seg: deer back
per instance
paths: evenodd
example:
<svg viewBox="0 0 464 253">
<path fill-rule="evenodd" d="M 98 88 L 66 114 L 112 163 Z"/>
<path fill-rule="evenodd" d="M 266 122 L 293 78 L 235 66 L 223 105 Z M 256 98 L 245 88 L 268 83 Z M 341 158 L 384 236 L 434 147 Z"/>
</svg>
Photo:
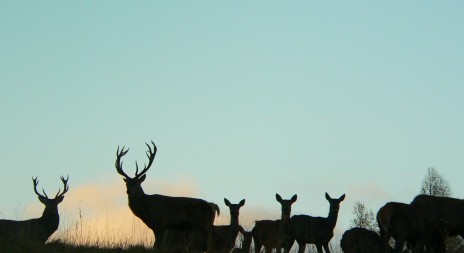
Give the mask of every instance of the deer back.
<svg viewBox="0 0 464 253">
<path fill-rule="evenodd" d="M 329 213 L 327 217 L 315 217 L 307 215 L 295 215 L 291 217 L 288 223 L 287 230 L 287 234 L 290 239 L 308 243 L 328 243 L 333 236 L 333 231 L 335 227 L 337 221 L 339 208 L 340 204 L 345 198 L 345 193 L 339 198 L 333 199 L 326 193 L 325 195 L 327 200 L 329 201 Z"/>
<path fill-rule="evenodd" d="M 392 248 L 388 245 L 384 244 L 380 237 L 376 232 L 372 231 L 362 228 L 356 227 L 345 231 L 340 242 L 340 245 L 344 253 L 388 253 L 392 252 Z"/>
<path fill-rule="evenodd" d="M 264 220 L 256 221 L 254 227 L 252 231 L 253 240 L 255 241 L 255 245 L 264 245 L 265 247 L 280 248 L 283 244 L 285 240 L 286 232 L 286 228 L 288 220 L 291 214 L 291 207 L 293 203 L 297 201 L 297 197 L 296 193 L 291 199 L 284 199 L 278 194 L 275 195 L 276 199 L 281 205 L 281 220 Z"/>
<path fill-rule="evenodd" d="M 411 203 L 412 206 L 419 208 L 424 211 L 425 214 L 430 217 L 446 221 L 446 227 L 450 236 L 454 236 L 464 234 L 464 200 L 454 198 L 446 197 L 441 197 L 425 195 L 417 195 Z"/>
<path fill-rule="evenodd" d="M 414 244 L 418 241 L 422 242 L 428 247 L 432 247 L 436 253 L 445 252 L 445 230 L 443 224 L 436 220 L 433 220 L 426 216 L 422 210 L 413 206 L 404 203 L 390 202 L 380 208 L 377 214 L 377 220 L 381 234 L 383 235 L 392 236 L 395 240 L 406 241 Z M 389 238 L 385 238 L 386 241 Z"/>
</svg>

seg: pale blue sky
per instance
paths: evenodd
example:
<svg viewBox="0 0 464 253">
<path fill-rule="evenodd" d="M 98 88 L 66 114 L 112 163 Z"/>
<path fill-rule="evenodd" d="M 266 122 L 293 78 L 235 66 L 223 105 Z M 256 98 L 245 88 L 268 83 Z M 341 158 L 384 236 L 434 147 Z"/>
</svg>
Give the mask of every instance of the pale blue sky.
<svg viewBox="0 0 464 253">
<path fill-rule="evenodd" d="M 60 186 L 59 175 L 70 174 L 71 190 L 85 184 L 120 178 L 113 167 L 117 145 L 127 145 L 132 148 L 125 159 L 130 175 L 134 159 L 145 163 L 144 142 L 153 139 L 159 148 L 157 158 L 147 177 L 177 184 L 180 177 L 192 178 L 199 196 L 222 205 L 224 196 L 233 202 L 246 198 L 246 206 L 280 210 L 274 196 L 278 191 L 285 199 L 296 193 L 299 197 L 292 212 L 326 216 L 329 208 L 323 192 L 337 197 L 346 192 L 347 198 L 342 204 L 339 224 L 343 230 L 349 223 L 353 202 L 362 201 L 375 211 L 386 201 L 410 201 L 418 191 L 428 166 L 434 166 L 450 183 L 455 197 L 464 197 L 464 188 L 461 183 L 464 165 L 464 84 L 464 21 L 462 1 L 396 1 L 392 2 L 352 1 L 347 2 L 301 1 L 286 2 L 264 1 L 136 1 L 1 1 L 0 6 L 0 155 L 3 173 L 0 189 L 3 195 L 0 211 L 6 219 L 18 208 L 36 201 L 30 177 L 38 176 L 44 188 L 52 193 Z"/>
</svg>

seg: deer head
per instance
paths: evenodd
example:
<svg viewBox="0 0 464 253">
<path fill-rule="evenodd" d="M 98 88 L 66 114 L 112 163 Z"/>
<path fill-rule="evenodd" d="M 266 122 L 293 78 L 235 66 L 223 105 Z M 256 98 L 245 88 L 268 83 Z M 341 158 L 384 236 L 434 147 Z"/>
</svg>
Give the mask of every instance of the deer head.
<svg viewBox="0 0 464 253">
<path fill-rule="evenodd" d="M 224 199 L 224 203 L 228 206 L 230 210 L 230 214 L 231 218 L 238 218 L 239 214 L 239 210 L 245 203 L 245 199 L 241 200 L 238 204 L 233 204 L 228 200 L 225 197 Z"/>
<path fill-rule="evenodd" d="M 39 201 L 45 205 L 45 208 L 44 213 L 58 213 L 58 207 L 57 209 L 58 204 L 62 202 L 64 198 L 64 194 L 68 191 L 69 187 L 67 183 L 69 178 L 69 176 L 68 175 L 66 179 L 65 180 L 63 176 L 60 176 L 64 188 L 62 192 L 61 192 L 60 188 L 54 198 L 50 199 L 47 195 L 43 189 L 42 190 L 42 191 L 44 195 L 40 194 L 37 190 L 38 180 L 36 176 L 36 178 L 32 178 L 34 191 L 38 196 Z"/>
<path fill-rule="evenodd" d="M 123 176 L 125 181 L 128 195 L 133 195 L 143 193 L 143 191 L 141 187 L 141 183 L 146 179 L 146 173 L 149 169 L 152 164 L 156 154 L 157 148 L 153 141 L 151 141 L 153 148 L 147 143 L 145 143 L 148 148 L 146 154 L 149 160 L 148 164 L 145 164 L 144 168 L 139 174 L 138 169 L 138 165 L 136 161 L 136 170 L 134 178 L 129 176 L 124 172 L 123 167 L 122 168 L 123 163 L 120 159 L 125 155 L 126 155 L 129 150 L 124 147 L 120 150 L 118 145 L 117 154 L 117 158 L 115 164 L 116 169 L 119 174 Z"/>
<path fill-rule="evenodd" d="M 326 191 L 325 196 L 328 201 L 329 201 L 330 207 L 330 211 L 337 212 L 338 212 L 340 205 L 340 204 L 345 198 L 345 194 L 343 194 L 340 198 L 336 199 L 331 198 L 329 194 Z"/>
<path fill-rule="evenodd" d="M 276 199 L 281 205 L 281 219 L 283 220 L 288 219 L 290 218 L 291 210 L 291 206 L 297 199 L 297 194 L 294 195 L 291 199 L 287 200 L 282 199 L 282 197 L 278 194 L 276 194 Z"/>
</svg>

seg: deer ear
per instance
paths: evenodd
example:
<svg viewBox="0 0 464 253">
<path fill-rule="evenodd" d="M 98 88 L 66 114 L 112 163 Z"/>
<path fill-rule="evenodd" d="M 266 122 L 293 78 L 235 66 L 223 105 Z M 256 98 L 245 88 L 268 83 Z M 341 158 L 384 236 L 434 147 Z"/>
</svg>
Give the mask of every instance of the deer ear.
<svg viewBox="0 0 464 253">
<path fill-rule="evenodd" d="M 244 231 L 243 227 L 239 225 L 239 230 L 243 235 Z"/>
<path fill-rule="evenodd" d="M 46 201 L 47 199 L 46 198 L 42 196 L 38 196 L 39 201 L 45 205 L 46 205 Z"/>
<path fill-rule="evenodd" d="M 231 204 L 230 201 L 225 198 L 224 199 L 224 203 L 228 206 L 232 205 Z"/>
<path fill-rule="evenodd" d="M 60 203 L 64 200 L 64 196 L 61 196 L 56 199 L 58 205 Z"/>
<path fill-rule="evenodd" d="M 345 194 L 343 194 L 339 199 L 339 201 L 343 201 L 345 198 Z"/>
<path fill-rule="evenodd" d="M 292 203 L 294 203 L 297 199 L 297 194 L 295 194 L 291 199 Z"/>
<path fill-rule="evenodd" d="M 326 199 L 329 201 L 331 200 L 331 198 L 327 192 L 325 194 Z"/>
<path fill-rule="evenodd" d="M 241 200 L 239 203 L 240 207 L 244 205 L 245 203 L 245 199 Z"/>
<path fill-rule="evenodd" d="M 139 180 L 141 184 L 146 178 L 146 174 L 145 174 L 141 176 Z"/>
<path fill-rule="evenodd" d="M 283 201 L 282 197 L 278 194 L 276 194 L 276 199 L 278 202 L 282 202 Z"/>
</svg>

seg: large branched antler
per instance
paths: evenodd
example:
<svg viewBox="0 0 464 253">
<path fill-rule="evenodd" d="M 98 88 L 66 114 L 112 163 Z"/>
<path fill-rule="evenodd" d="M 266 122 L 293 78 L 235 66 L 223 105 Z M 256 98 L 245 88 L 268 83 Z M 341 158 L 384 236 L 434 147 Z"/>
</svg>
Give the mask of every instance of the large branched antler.
<svg viewBox="0 0 464 253">
<path fill-rule="evenodd" d="M 138 165 L 136 161 L 136 167 L 135 178 L 139 178 L 146 173 L 151 166 L 154 160 L 157 150 L 157 148 L 153 141 L 151 141 L 152 146 L 153 144 L 153 150 L 151 147 L 148 143 L 145 143 L 148 148 L 148 149 L 146 152 L 147 158 L 148 156 L 149 161 L 148 166 L 146 163 L 143 170 L 139 173 L 138 172 Z"/>
<path fill-rule="evenodd" d="M 44 190 L 43 188 L 42 190 L 44 195 L 43 195 L 38 192 L 36 187 L 37 187 L 39 181 L 38 181 L 37 177 L 34 178 L 32 178 L 33 182 L 33 184 L 34 192 L 40 197 L 48 199 L 48 197 Z"/>
<path fill-rule="evenodd" d="M 148 164 L 145 164 L 144 168 L 139 174 L 139 169 L 137 161 L 136 163 L 136 170 L 134 179 L 137 179 L 141 177 L 148 171 L 152 164 L 154 160 L 157 150 L 157 148 L 153 141 L 151 141 L 153 148 L 147 143 L 145 143 L 148 148 L 149 149 L 145 152 L 149 160 Z M 117 158 L 115 162 L 115 166 L 118 173 L 127 179 L 130 178 L 124 171 L 123 168 L 123 163 L 120 159 L 125 155 L 126 155 L 129 150 L 130 149 L 125 149 L 124 145 L 121 150 L 118 145 L 117 154 Z"/>
<path fill-rule="evenodd" d="M 126 178 L 130 178 L 123 170 L 122 166 L 123 162 L 122 163 L 121 158 L 125 155 L 126 155 L 129 150 L 128 148 L 126 151 L 124 145 L 120 151 L 119 147 L 118 145 L 117 154 L 117 158 L 115 162 L 115 166 L 118 173 L 124 177 Z"/>
<path fill-rule="evenodd" d="M 56 193 L 55 199 L 59 197 L 62 197 L 69 189 L 69 187 L 67 183 L 69 179 L 69 174 L 65 180 L 63 176 L 60 177 L 63 184 L 64 190 L 63 188 L 63 192 L 60 193 L 61 190 L 59 188 L 57 195 Z"/>
</svg>

